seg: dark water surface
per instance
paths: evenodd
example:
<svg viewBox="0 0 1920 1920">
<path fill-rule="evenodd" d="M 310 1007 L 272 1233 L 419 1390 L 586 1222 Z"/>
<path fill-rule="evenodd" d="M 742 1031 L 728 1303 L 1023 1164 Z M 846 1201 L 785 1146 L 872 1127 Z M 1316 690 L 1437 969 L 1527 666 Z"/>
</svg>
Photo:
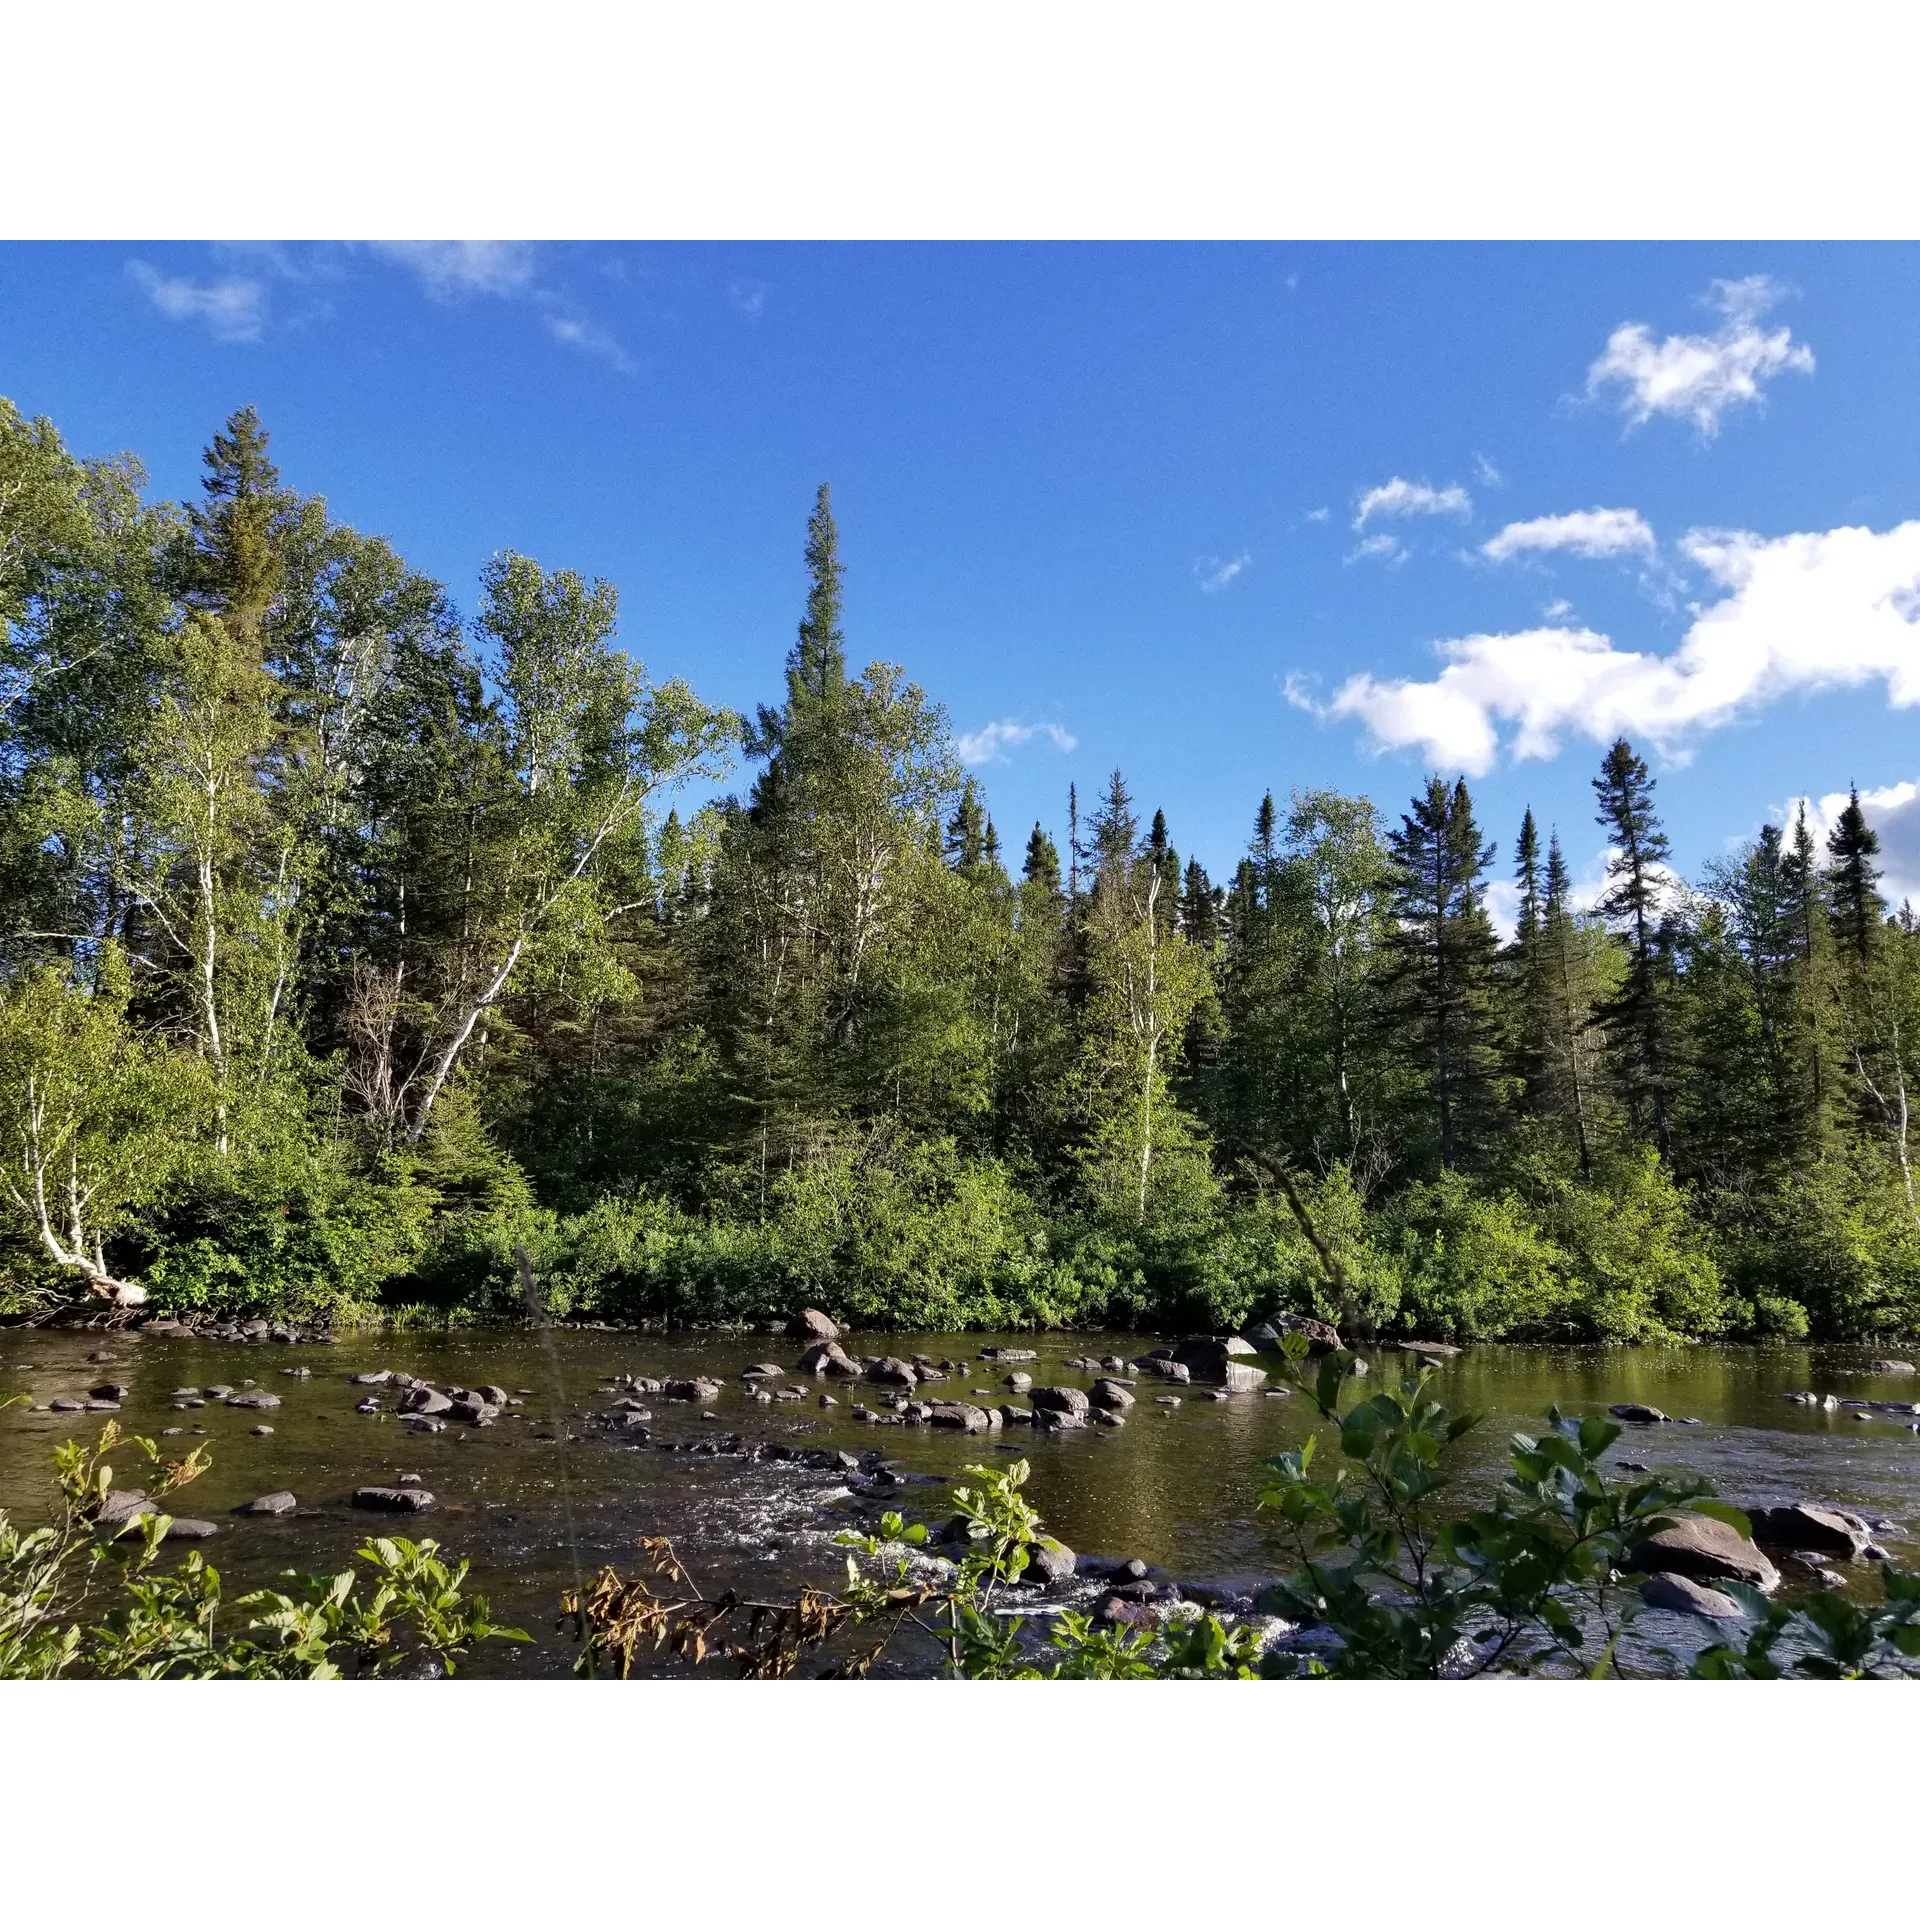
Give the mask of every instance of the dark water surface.
<svg viewBox="0 0 1920 1920">
<path fill-rule="evenodd" d="M 669 1534 L 710 1593 L 730 1584 L 755 1597 L 780 1597 L 808 1578 L 835 1585 L 843 1556 L 831 1535 L 892 1505 L 938 1520 L 948 1509 L 948 1484 L 968 1461 L 1031 1460 L 1030 1495 L 1058 1536 L 1082 1553 L 1140 1557 L 1179 1576 L 1243 1585 L 1283 1564 L 1278 1538 L 1251 1510 L 1263 1458 L 1299 1442 L 1315 1422 L 1298 1401 L 1253 1394 L 1210 1403 L 1183 1386 L 1179 1408 L 1155 1407 L 1157 1384 L 1141 1376 L 1126 1427 L 1048 1436 L 1017 1426 L 977 1437 L 923 1427 L 873 1428 L 850 1418 L 853 1403 L 876 1404 L 875 1388 L 806 1379 L 808 1400 L 757 1406 L 737 1382 L 743 1367 L 767 1359 L 791 1369 L 799 1344 L 776 1336 L 667 1335 L 562 1330 L 342 1335 L 337 1345 L 246 1344 L 52 1331 L 0 1332 L 0 1396 L 25 1392 L 38 1404 L 106 1380 L 127 1386 L 122 1426 L 152 1436 L 180 1426 L 169 1452 L 209 1439 L 212 1469 L 166 1503 L 173 1512 L 218 1520 L 223 1532 L 204 1546 L 234 1595 L 298 1571 L 342 1568 L 372 1532 L 431 1537 L 474 1564 L 470 1581 L 535 1644 L 488 1652 L 475 1671 L 563 1673 L 573 1650 L 556 1628 L 559 1595 L 581 1570 L 638 1568 L 640 1535 Z M 1579 1350 L 1483 1347 L 1448 1363 L 1437 1385 L 1448 1406 L 1484 1409 L 1488 1420 L 1463 1446 L 1469 1482 L 1491 1488 L 1511 1433 L 1535 1425 L 1549 1401 L 1580 1414 L 1631 1399 L 1704 1423 L 1629 1430 L 1615 1451 L 1620 1461 L 1691 1467 L 1738 1504 L 1829 1500 L 1920 1534 L 1920 1415 L 1816 1411 L 1783 1398 L 1806 1388 L 1857 1400 L 1920 1397 L 1920 1377 L 1864 1374 L 1862 1354 L 1820 1349 Z M 720 1378 L 722 1397 L 704 1407 L 652 1397 L 654 1441 L 739 1438 L 882 1452 L 910 1481 L 879 1500 L 853 1495 L 839 1473 L 727 1456 L 702 1457 L 629 1443 L 586 1419 L 611 1400 L 610 1375 Z M 965 1358 L 972 1375 L 926 1391 L 958 1399 L 985 1385 L 999 1403 L 1004 1368 L 977 1357 L 993 1341 L 1036 1348 L 1035 1381 L 1085 1385 L 1090 1375 L 1065 1364 L 1074 1355 L 1143 1352 L 1146 1336 L 849 1335 L 848 1350 Z M 423 1434 L 353 1410 L 367 1392 L 347 1376 L 386 1367 L 449 1386 L 500 1385 L 525 1401 L 489 1429 Z M 45 1510 L 48 1452 L 60 1438 L 94 1434 L 102 1415 L 0 1410 L 0 1504 L 25 1522 Z M 406 1520 L 354 1511 L 352 1490 L 416 1471 L 441 1504 L 432 1514 Z M 172 1409 L 170 1390 L 250 1380 L 282 1397 L 278 1410 Z M 286 1521 L 232 1517 L 236 1504 L 281 1489 L 296 1494 L 302 1510 Z M 1375 1382 L 1395 1378 L 1406 1356 L 1370 1352 Z M 1869 1568 L 1846 1570 L 1863 1598 L 1878 1589 Z M 1903 1563 L 1920 1557 L 1896 1533 L 1887 1542 Z M 816 1405 L 822 1384 L 841 1404 Z"/>
</svg>

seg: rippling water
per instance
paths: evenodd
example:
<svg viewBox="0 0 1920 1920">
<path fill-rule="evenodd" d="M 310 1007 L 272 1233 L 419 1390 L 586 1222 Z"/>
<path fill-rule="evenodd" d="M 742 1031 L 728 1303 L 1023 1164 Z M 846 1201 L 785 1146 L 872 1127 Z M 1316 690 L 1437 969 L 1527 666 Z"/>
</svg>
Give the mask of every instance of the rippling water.
<svg viewBox="0 0 1920 1920">
<path fill-rule="evenodd" d="M 1144 1377 L 1126 1427 L 1049 1436 L 1018 1427 L 984 1435 L 856 1424 L 850 1407 L 877 1399 L 865 1383 L 824 1383 L 840 1405 L 788 1402 L 758 1406 L 737 1382 L 743 1367 L 767 1359 L 791 1369 L 799 1344 L 771 1336 L 641 1335 L 565 1330 L 344 1335 L 336 1346 L 225 1343 L 48 1331 L 0 1333 L 0 1393 L 25 1392 L 38 1404 L 106 1380 L 128 1387 L 121 1424 L 144 1435 L 185 1428 L 169 1447 L 212 1441 L 212 1470 L 167 1502 L 173 1512 L 219 1520 L 223 1533 L 205 1546 L 235 1594 L 298 1570 L 343 1566 L 370 1531 L 430 1536 L 473 1564 L 472 1583 L 535 1638 L 532 1647 L 487 1651 L 485 1671 L 562 1673 L 573 1649 L 556 1628 L 558 1595 L 580 1569 L 637 1567 L 640 1535 L 669 1534 L 702 1582 L 776 1598 L 807 1577 L 834 1584 L 842 1557 L 831 1534 L 886 1504 L 941 1518 L 951 1480 L 968 1461 L 1031 1460 L 1030 1495 L 1060 1538 L 1083 1553 L 1139 1558 L 1189 1578 L 1245 1584 L 1282 1564 L 1278 1538 L 1251 1511 L 1262 1459 L 1301 1440 L 1314 1421 L 1297 1401 L 1248 1394 L 1213 1403 L 1180 1386 L 1181 1406 L 1162 1410 Z M 1920 1377 L 1866 1375 L 1861 1354 L 1819 1349 L 1594 1350 L 1483 1347 L 1447 1363 L 1440 1397 L 1489 1416 L 1463 1447 L 1469 1484 L 1492 1485 L 1510 1434 L 1535 1423 L 1549 1401 L 1580 1414 L 1632 1399 L 1702 1423 L 1629 1430 L 1615 1451 L 1621 1461 L 1692 1467 L 1741 1505 L 1817 1498 L 1920 1532 L 1920 1415 L 1816 1411 L 1783 1397 L 1808 1388 L 1850 1399 L 1920 1398 Z M 909 1480 L 880 1501 L 855 1496 L 839 1473 L 631 1444 L 588 1421 L 622 1373 L 674 1378 L 706 1373 L 728 1384 L 707 1407 L 653 1398 L 655 1442 L 738 1437 L 883 1453 Z M 525 1402 L 490 1429 L 415 1433 L 387 1414 L 360 1416 L 349 1374 L 386 1367 L 452 1386 L 501 1385 Z M 102 1415 L 0 1411 L 0 1504 L 30 1518 L 46 1502 L 46 1455 L 59 1438 L 97 1431 Z M 977 1357 L 996 1336 L 852 1335 L 848 1350 L 965 1358 L 973 1373 L 937 1391 L 955 1399 L 998 1384 L 1005 1369 Z M 1086 1383 L 1071 1356 L 1146 1350 L 1147 1336 L 998 1336 L 1042 1355 L 1021 1367 L 1039 1382 Z M 358 1512 L 347 1504 L 353 1488 L 417 1471 L 441 1503 L 434 1513 L 405 1521 Z M 278 1410 L 172 1409 L 171 1390 L 251 1380 L 282 1397 Z M 286 1521 L 234 1518 L 229 1510 L 258 1494 L 286 1490 L 302 1510 Z M 1375 1381 L 1394 1378 L 1406 1356 L 1371 1352 Z M 1863 1595 L 1878 1582 L 1853 1571 Z"/>
</svg>

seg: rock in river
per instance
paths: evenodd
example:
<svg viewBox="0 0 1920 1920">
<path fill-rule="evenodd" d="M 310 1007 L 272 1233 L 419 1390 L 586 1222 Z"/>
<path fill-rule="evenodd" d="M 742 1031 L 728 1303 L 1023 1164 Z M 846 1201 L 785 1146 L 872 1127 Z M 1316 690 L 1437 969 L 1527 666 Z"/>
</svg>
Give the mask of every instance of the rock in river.
<svg viewBox="0 0 1920 1920">
<path fill-rule="evenodd" d="M 689 1401 L 705 1401 L 717 1398 L 721 1390 L 719 1382 L 701 1376 L 700 1378 L 668 1380 L 665 1385 L 665 1396 L 670 1399 Z"/>
<path fill-rule="evenodd" d="M 1666 1422 L 1669 1418 L 1664 1412 L 1652 1406 L 1636 1403 L 1618 1403 L 1610 1406 L 1609 1411 L 1615 1418 L 1632 1424 L 1650 1424 Z"/>
<path fill-rule="evenodd" d="M 1850 1511 L 1808 1503 L 1797 1503 L 1789 1505 L 1746 1509 L 1755 1540 L 1771 1547 L 1821 1552 L 1851 1559 L 1862 1558 L 1872 1535 L 1863 1517 Z"/>
<path fill-rule="evenodd" d="M 840 1328 L 819 1308 L 808 1308 L 798 1313 L 787 1323 L 786 1330 L 789 1337 L 815 1342 L 832 1343 L 838 1339 Z"/>
<path fill-rule="evenodd" d="M 146 1493 L 133 1488 L 111 1488 L 103 1497 L 94 1515 L 96 1524 L 119 1529 L 140 1516 L 158 1512 L 156 1505 Z"/>
<path fill-rule="evenodd" d="M 1076 1570 L 1077 1556 L 1073 1550 L 1056 1541 L 1043 1540 L 1030 1546 L 1028 1565 L 1022 1576 L 1024 1582 L 1037 1585 L 1050 1585 L 1072 1578 Z"/>
<path fill-rule="evenodd" d="M 922 1375 L 913 1362 L 894 1356 L 887 1356 L 871 1362 L 866 1369 L 866 1379 L 877 1384 L 891 1384 L 911 1390 L 919 1384 Z"/>
<path fill-rule="evenodd" d="M 1640 1599 L 1649 1607 L 1703 1618 L 1738 1619 L 1743 1617 L 1743 1609 L 1728 1595 L 1672 1571 L 1651 1574 L 1639 1589 Z"/>
<path fill-rule="evenodd" d="M 1672 1525 L 1649 1539 L 1627 1560 L 1632 1571 L 1676 1573 L 1700 1582 L 1728 1579 L 1747 1581 L 1763 1592 L 1770 1592 L 1780 1584 L 1780 1572 L 1761 1550 L 1724 1521 L 1687 1510 L 1676 1515 Z"/>
<path fill-rule="evenodd" d="M 400 1410 L 404 1413 L 430 1416 L 447 1414 L 454 1404 L 448 1396 L 426 1386 L 414 1386 L 404 1394 L 400 1402 Z"/>
<path fill-rule="evenodd" d="M 355 1507 L 379 1512 L 413 1514 L 431 1510 L 436 1504 L 433 1494 L 422 1487 L 376 1487 L 358 1487 L 351 1498 Z"/>
<path fill-rule="evenodd" d="M 235 1508 L 235 1512 L 242 1515 L 261 1517 L 284 1517 L 293 1514 L 297 1507 L 297 1499 L 291 1492 L 281 1491 L 260 1496 Z"/>
<path fill-rule="evenodd" d="M 1028 1397 L 1036 1411 L 1061 1412 L 1084 1416 L 1090 1405 L 1089 1394 L 1075 1387 L 1042 1386 L 1031 1389 Z"/>
<path fill-rule="evenodd" d="M 1135 1404 L 1135 1395 L 1127 1388 L 1115 1381 L 1103 1378 L 1096 1381 L 1090 1391 L 1088 1397 L 1093 1405 L 1112 1412 L 1122 1412 Z"/>
<path fill-rule="evenodd" d="M 1280 1312 L 1251 1329 L 1250 1336 L 1255 1346 L 1262 1350 L 1275 1350 L 1287 1334 L 1298 1334 L 1307 1339 L 1309 1354 L 1317 1356 L 1344 1349 L 1344 1343 L 1337 1329 L 1328 1323 L 1305 1315 Z"/>
</svg>

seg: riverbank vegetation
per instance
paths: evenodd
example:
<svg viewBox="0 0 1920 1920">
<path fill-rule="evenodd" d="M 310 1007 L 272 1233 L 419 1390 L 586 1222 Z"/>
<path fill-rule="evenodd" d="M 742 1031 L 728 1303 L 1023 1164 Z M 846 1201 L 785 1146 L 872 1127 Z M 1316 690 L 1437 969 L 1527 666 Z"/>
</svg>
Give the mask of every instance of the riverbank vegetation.
<svg viewBox="0 0 1920 1920">
<path fill-rule="evenodd" d="M 685 1322 L 771 1315 L 814 1300 L 851 1322 L 937 1328 L 1074 1323 L 1232 1326 L 1283 1307 L 1365 1329 L 1483 1339 L 1888 1338 L 1920 1333 L 1920 1220 L 1909 1143 L 1920 928 L 1878 892 L 1877 845 L 1856 801 L 1824 837 L 1801 816 L 1683 880 L 1670 869 L 1649 769 L 1624 739 L 1599 766 L 1593 810 L 1614 849 L 1605 894 L 1583 909 L 1555 825 L 1525 814 L 1500 861 L 1464 780 L 1426 780 L 1397 819 L 1329 790 L 1250 797 L 1246 855 L 1216 880 L 1119 773 L 1067 805 L 1064 833 L 1001 831 L 935 703 L 892 665 L 854 667 L 843 630 L 839 539 L 825 487 L 806 527 L 804 609 L 778 701 L 743 719 L 623 651 L 613 586 L 506 552 L 486 565 L 472 610 L 281 476 L 251 409 L 213 435 L 199 500 L 154 501 L 132 458 L 86 459 L 0 401 L 0 1311 L 42 1314 L 69 1302 L 321 1319 L 523 1312 L 520 1247 L 550 1312 Z M 1503 869 L 1517 889 L 1515 932 L 1495 934 L 1486 888 Z"/>
</svg>

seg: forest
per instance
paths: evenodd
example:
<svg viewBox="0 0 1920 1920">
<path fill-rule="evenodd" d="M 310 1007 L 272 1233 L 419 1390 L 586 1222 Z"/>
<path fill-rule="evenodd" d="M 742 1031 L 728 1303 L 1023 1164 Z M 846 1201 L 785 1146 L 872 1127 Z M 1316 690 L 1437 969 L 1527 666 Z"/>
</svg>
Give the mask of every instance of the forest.
<svg viewBox="0 0 1920 1920">
<path fill-rule="evenodd" d="M 282 478 L 250 407 L 212 436 L 198 500 L 156 501 L 134 457 L 78 457 L 45 420 L 0 408 L 0 1313 L 33 1318 L 83 1305 L 338 1323 L 523 1314 L 520 1248 L 547 1312 L 682 1326 L 818 1306 L 857 1324 L 936 1329 L 1085 1325 L 1229 1329 L 1281 1308 L 1359 1329 L 1480 1340 L 1888 1339 L 1920 1333 L 1920 1216 L 1910 1159 L 1908 1062 L 1920 1022 L 1920 926 L 1879 892 L 1878 844 L 1856 800 L 1823 838 L 1801 816 L 1685 879 L 1671 868 L 1648 765 L 1621 739 L 1596 769 L 1593 810 L 1613 849 L 1604 896 L 1579 910 L 1557 832 L 1526 813 L 1498 858 L 1465 780 L 1425 779 L 1396 820 L 1333 790 L 1249 796 L 1246 854 L 1218 879 L 1178 853 L 1168 815 L 1113 776 L 1069 801 L 1065 836 L 999 831 L 936 703 L 890 664 L 851 664 L 832 500 L 823 485 L 805 527 L 801 615 L 777 702 L 738 716 L 623 651 L 614 586 L 507 551 L 487 563 L 472 608 Z M 1520 901 L 1512 938 L 1496 934 L 1485 892 L 1505 872 Z"/>
</svg>

